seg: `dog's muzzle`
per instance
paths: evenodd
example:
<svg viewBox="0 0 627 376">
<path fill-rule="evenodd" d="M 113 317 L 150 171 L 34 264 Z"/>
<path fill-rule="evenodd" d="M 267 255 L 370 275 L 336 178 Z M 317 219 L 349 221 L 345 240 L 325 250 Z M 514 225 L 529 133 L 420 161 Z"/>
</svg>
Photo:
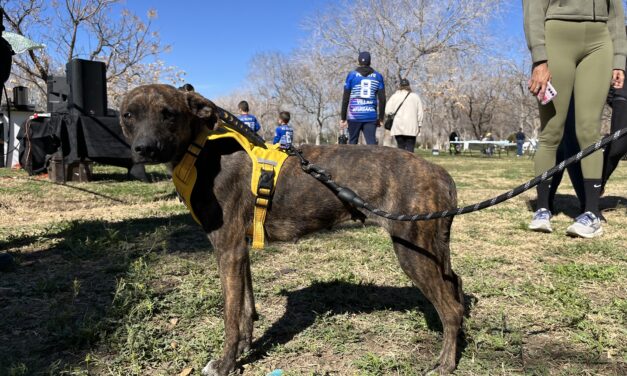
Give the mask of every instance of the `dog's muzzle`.
<svg viewBox="0 0 627 376">
<path fill-rule="evenodd" d="M 132 144 L 132 156 L 135 163 L 162 163 L 169 162 L 172 153 L 170 148 L 159 142 L 144 140 L 139 140 Z"/>
</svg>

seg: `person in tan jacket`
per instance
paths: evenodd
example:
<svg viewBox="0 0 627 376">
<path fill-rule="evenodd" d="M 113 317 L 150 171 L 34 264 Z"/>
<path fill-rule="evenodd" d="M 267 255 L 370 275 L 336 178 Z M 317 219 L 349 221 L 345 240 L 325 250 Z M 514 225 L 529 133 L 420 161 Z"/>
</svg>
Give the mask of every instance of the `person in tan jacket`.
<svg viewBox="0 0 627 376">
<path fill-rule="evenodd" d="M 386 104 L 385 111 L 386 115 L 392 115 L 396 112 L 390 134 L 395 138 L 399 148 L 414 152 L 417 137 L 420 133 L 423 119 L 423 105 L 421 99 L 416 93 L 412 92 L 410 84 L 407 79 L 401 79 L 399 88 L 390 98 Z"/>
</svg>

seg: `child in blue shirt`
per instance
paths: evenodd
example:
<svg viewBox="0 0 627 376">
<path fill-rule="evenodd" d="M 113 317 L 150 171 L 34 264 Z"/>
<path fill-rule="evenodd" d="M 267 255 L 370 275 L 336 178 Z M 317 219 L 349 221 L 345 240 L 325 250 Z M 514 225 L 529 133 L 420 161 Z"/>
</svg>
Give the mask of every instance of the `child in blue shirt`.
<svg viewBox="0 0 627 376">
<path fill-rule="evenodd" d="M 253 114 L 249 114 L 249 105 L 247 101 L 241 101 L 238 105 L 238 107 L 240 114 L 238 117 L 238 119 L 248 126 L 252 130 L 257 134 L 261 127 L 257 119 Z"/>
<path fill-rule="evenodd" d="M 290 117 L 291 119 L 290 113 L 286 111 L 282 111 L 279 115 L 279 124 L 275 131 L 275 135 L 273 140 L 273 144 L 280 143 L 280 147 L 283 149 L 288 149 L 292 145 L 293 135 L 293 128 L 289 125 Z"/>
</svg>

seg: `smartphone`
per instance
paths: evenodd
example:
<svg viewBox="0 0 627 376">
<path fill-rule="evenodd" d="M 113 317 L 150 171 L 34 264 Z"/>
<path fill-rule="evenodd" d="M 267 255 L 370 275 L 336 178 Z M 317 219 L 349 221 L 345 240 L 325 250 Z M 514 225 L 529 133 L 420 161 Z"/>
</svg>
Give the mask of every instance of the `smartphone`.
<svg viewBox="0 0 627 376">
<path fill-rule="evenodd" d="M 547 87 L 545 91 L 544 96 L 541 98 L 539 94 L 537 98 L 543 106 L 544 105 L 548 104 L 557 94 L 557 92 L 553 86 L 552 86 L 550 82 L 551 81 L 547 82 Z"/>
</svg>

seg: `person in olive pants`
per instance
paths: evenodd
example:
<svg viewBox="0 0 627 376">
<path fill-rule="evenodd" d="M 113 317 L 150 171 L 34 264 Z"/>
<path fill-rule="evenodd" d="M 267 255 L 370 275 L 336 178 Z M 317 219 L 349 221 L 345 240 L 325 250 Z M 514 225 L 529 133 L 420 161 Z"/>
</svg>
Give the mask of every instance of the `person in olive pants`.
<svg viewBox="0 0 627 376">
<path fill-rule="evenodd" d="M 563 137 L 565 124 L 572 95 L 575 99 L 576 137 L 581 150 L 600 140 L 601 116 L 610 83 L 617 89 L 623 87 L 627 41 L 624 24 L 624 14 L 622 0 L 612 0 L 592 2 L 581 0 L 571 0 L 567 2 L 547 0 L 523 0 L 525 34 L 532 57 L 533 68 L 528 90 L 535 95 L 543 96 L 550 80 L 558 95 L 548 105 L 540 105 L 541 132 L 539 136 L 539 147 L 534 160 L 536 176 L 556 165 L 556 154 Z M 602 178 L 603 155 L 601 151 L 597 151 L 581 161 L 585 199 L 584 211 L 566 230 L 567 235 L 588 238 L 599 236 L 603 233 L 600 221 L 599 201 Z M 538 198 L 537 209 L 529 226 L 532 231 L 553 232 L 550 221 L 549 200 L 550 181 L 537 186 Z"/>
</svg>

